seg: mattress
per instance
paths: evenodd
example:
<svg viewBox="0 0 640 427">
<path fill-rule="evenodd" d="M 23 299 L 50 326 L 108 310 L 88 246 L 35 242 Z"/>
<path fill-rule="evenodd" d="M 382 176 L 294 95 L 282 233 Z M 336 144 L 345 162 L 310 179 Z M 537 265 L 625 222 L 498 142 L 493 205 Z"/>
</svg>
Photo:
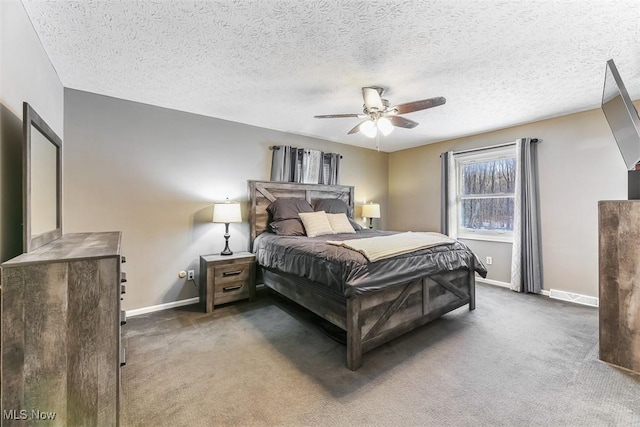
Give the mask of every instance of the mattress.
<svg viewBox="0 0 640 427">
<path fill-rule="evenodd" d="M 486 278 L 487 270 L 470 249 L 464 244 L 458 241 L 384 259 L 370 263 L 361 253 L 342 247 L 326 243 L 327 240 L 346 240 L 394 234 L 393 232 L 364 229 L 354 234 L 340 234 L 314 237 L 298 236 L 279 236 L 272 233 L 261 233 L 254 242 L 254 249 L 258 265 L 273 270 L 287 273 L 313 281 L 345 296 L 360 295 L 386 287 L 405 283 L 425 276 L 462 269 L 474 271 Z"/>
</svg>

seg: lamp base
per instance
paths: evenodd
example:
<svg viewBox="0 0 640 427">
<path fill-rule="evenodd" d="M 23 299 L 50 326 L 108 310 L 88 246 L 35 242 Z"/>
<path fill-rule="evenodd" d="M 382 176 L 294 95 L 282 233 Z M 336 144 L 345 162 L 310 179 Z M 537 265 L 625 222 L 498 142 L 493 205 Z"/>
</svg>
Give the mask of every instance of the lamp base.
<svg viewBox="0 0 640 427">
<path fill-rule="evenodd" d="M 372 224 L 373 218 L 369 218 L 369 229 L 373 229 L 373 225 Z"/>
<path fill-rule="evenodd" d="M 219 255 L 228 256 L 233 254 L 229 247 L 229 243 L 228 241 L 230 236 L 229 231 L 229 224 L 225 222 L 225 232 L 224 236 L 225 240 L 225 247 L 221 253 Z"/>
</svg>

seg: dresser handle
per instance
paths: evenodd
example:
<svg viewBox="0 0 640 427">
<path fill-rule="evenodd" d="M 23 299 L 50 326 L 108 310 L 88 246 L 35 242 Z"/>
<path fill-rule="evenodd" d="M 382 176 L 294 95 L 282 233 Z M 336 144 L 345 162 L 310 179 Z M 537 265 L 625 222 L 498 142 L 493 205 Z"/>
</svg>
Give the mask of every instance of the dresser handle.
<svg viewBox="0 0 640 427">
<path fill-rule="evenodd" d="M 127 282 L 126 275 L 126 273 L 125 272 L 121 272 L 121 282 Z"/>
<path fill-rule="evenodd" d="M 242 270 L 237 270 L 235 271 L 223 272 L 223 277 L 235 276 L 241 274 L 242 272 Z"/>
<path fill-rule="evenodd" d="M 120 287 L 121 295 L 126 293 L 126 287 L 125 285 L 121 285 Z"/>
<path fill-rule="evenodd" d="M 127 261 L 126 262 L 126 258 L 125 256 L 121 256 L 121 263 L 126 263 Z"/>
<path fill-rule="evenodd" d="M 244 286 L 242 285 L 235 285 L 237 286 L 232 286 L 223 288 L 223 292 L 228 292 L 237 290 L 242 288 Z"/>
<path fill-rule="evenodd" d="M 120 324 L 121 326 L 126 324 L 127 322 L 126 315 L 126 311 L 122 310 L 120 312 Z"/>
</svg>

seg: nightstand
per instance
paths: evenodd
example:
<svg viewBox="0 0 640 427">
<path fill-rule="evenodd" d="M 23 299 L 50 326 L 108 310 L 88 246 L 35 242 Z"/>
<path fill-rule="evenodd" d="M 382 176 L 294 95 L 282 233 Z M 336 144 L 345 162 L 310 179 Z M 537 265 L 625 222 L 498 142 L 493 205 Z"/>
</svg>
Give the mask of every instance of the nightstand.
<svg viewBox="0 0 640 427">
<path fill-rule="evenodd" d="M 224 256 L 217 254 L 200 256 L 200 275 L 199 279 L 200 303 L 204 311 L 208 313 L 214 310 L 213 306 L 248 298 L 252 301 L 255 297 L 255 255 L 248 252 L 237 252 L 232 255 Z"/>
</svg>

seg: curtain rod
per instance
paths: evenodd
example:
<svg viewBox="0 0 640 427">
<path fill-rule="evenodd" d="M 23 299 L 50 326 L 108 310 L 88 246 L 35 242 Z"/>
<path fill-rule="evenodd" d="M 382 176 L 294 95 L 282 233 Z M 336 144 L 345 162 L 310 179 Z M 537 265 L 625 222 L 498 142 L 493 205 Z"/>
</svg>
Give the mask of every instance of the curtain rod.
<svg viewBox="0 0 640 427">
<path fill-rule="evenodd" d="M 269 150 L 279 150 L 280 148 L 280 146 L 268 146 Z M 343 157 L 342 155 L 338 155 L 340 156 L 340 159 L 344 158 Z M 332 153 L 324 153 L 323 151 L 323 154 L 334 154 Z M 313 150 L 311 149 L 303 149 L 306 150 Z M 319 151 L 321 150 L 316 150 Z"/>
<path fill-rule="evenodd" d="M 511 142 L 507 143 L 499 144 L 485 147 L 463 150 L 453 152 L 454 155 L 456 155 L 473 152 L 486 150 L 496 148 L 505 147 L 513 145 L 515 145 L 515 142 Z M 537 143 L 542 141 L 537 138 L 532 138 L 531 141 L 533 143 Z"/>
</svg>

